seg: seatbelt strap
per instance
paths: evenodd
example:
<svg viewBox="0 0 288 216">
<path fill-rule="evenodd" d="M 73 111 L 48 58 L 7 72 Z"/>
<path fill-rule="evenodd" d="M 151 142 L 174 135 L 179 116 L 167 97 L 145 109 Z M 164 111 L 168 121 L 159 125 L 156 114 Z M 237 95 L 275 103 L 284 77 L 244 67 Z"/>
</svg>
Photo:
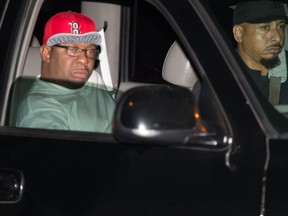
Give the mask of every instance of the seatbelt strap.
<svg viewBox="0 0 288 216">
<path fill-rule="evenodd" d="M 269 102 L 273 105 L 277 105 L 279 102 L 280 93 L 281 77 L 270 76 L 272 77 L 270 77 L 269 86 Z"/>
</svg>

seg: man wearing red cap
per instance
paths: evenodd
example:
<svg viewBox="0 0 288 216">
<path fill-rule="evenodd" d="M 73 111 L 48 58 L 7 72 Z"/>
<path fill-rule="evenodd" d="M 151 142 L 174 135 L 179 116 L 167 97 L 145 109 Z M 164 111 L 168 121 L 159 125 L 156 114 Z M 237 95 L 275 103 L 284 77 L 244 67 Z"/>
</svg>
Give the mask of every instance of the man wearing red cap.
<svg viewBox="0 0 288 216">
<path fill-rule="evenodd" d="M 96 26 L 93 20 L 87 16 L 74 12 L 60 12 L 50 18 L 46 24 L 44 32 L 43 44 L 40 48 L 40 54 L 42 59 L 41 68 L 41 74 L 40 78 L 35 80 L 32 87 L 24 97 L 19 106 L 18 111 L 16 126 L 21 127 L 39 128 L 99 132 L 107 133 L 111 131 L 111 125 L 115 104 L 111 95 L 105 90 L 98 88 L 87 82 L 96 64 L 98 64 L 98 59 L 100 51 L 101 36 L 96 30 Z"/>
<path fill-rule="evenodd" d="M 237 43 L 237 52 L 245 64 L 249 74 L 262 93 L 269 101 L 272 105 L 284 104 L 288 104 L 288 90 L 286 54 L 283 47 L 285 38 L 285 26 L 288 19 L 286 15 L 283 3 L 279 1 L 269 1 L 253 1 L 241 2 L 236 5 L 233 18 L 233 31 L 234 37 Z"/>
</svg>

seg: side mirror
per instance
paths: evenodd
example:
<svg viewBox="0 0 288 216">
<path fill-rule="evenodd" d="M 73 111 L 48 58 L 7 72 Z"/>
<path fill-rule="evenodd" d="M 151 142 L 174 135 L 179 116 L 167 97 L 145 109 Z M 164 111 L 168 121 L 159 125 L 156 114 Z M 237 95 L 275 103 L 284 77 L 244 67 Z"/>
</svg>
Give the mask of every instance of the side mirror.
<svg viewBox="0 0 288 216">
<path fill-rule="evenodd" d="M 198 109 L 198 105 L 192 92 L 188 89 L 177 86 L 160 85 L 162 86 L 144 86 L 131 89 L 123 94 L 119 100 L 115 113 L 113 127 L 113 136 L 120 142 L 136 144 L 148 144 L 186 147 L 199 149 L 220 150 L 227 150 L 232 141 L 222 120 L 219 124 L 209 123 L 209 121 L 202 119 L 201 114 Z M 210 122 L 216 122 L 214 120 Z"/>
<path fill-rule="evenodd" d="M 19 170 L 17 170 L 6 168 L 0 168 L 0 204 L 9 204 L 18 203 L 22 198 L 24 187 L 24 177 L 23 173 Z"/>
</svg>

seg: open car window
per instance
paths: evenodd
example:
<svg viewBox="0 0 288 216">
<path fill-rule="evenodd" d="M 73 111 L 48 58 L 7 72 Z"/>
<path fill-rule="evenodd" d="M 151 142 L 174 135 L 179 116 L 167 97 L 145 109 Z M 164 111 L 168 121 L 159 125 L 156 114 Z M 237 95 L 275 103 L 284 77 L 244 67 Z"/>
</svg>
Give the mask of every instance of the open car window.
<svg viewBox="0 0 288 216">
<path fill-rule="evenodd" d="M 254 104 L 257 112 L 265 124 L 269 121 L 273 124 L 275 128 L 280 129 L 279 131 L 287 131 L 287 120 L 288 105 L 287 84 L 287 52 L 288 42 L 286 39 L 284 42 L 283 48 L 278 57 L 280 61 L 277 66 L 269 70 L 267 76 L 263 77 L 256 77 L 255 74 L 260 72 L 248 70 L 248 68 L 241 59 L 237 52 L 237 44 L 233 34 L 233 15 L 237 2 L 228 2 L 210 1 L 210 8 L 219 26 L 223 31 L 226 34 L 227 42 L 235 51 L 236 57 L 244 73 L 239 74 L 235 74 L 238 80 L 243 86 L 243 91 L 246 91 L 250 102 Z M 280 80 L 279 88 L 274 86 L 275 81 L 273 81 L 273 77 L 277 77 L 277 80 Z M 284 7 L 287 15 L 287 3 L 284 2 Z M 287 26 L 285 29 L 286 36 L 288 32 Z M 246 83 L 242 82 L 244 77 Z M 256 96 L 257 100 L 254 100 Z"/>
<path fill-rule="evenodd" d="M 200 33 L 204 28 L 196 23 L 201 22 L 208 22 L 208 20 L 197 20 L 197 15 L 187 15 L 184 22 L 191 23 L 191 29 L 179 28 L 170 17 L 166 14 L 164 9 L 158 8 L 146 1 L 126 2 L 121 3 L 117 1 L 108 2 L 92 1 L 72 1 L 68 3 L 64 1 L 40 1 L 30 8 L 31 12 L 26 14 L 26 20 L 22 19 L 28 30 L 20 29 L 17 35 L 22 43 L 15 43 L 15 51 L 20 50 L 19 55 L 12 55 L 16 64 L 9 74 L 6 91 L 3 101 L 2 125 L 11 126 L 14 120 L 9 120 L 17 105 L 10 107 L 12 95 L 22 97 L 26 90 L 19 89 L 16 93 L 12 91 L 13 84 L 18 79 L 33 79 L 40 74 L 40 60 L 38 50 L 42 42 L 44 26 L 49 17 L 57 12 L 70 10 L 85 13 L 95 19 L 98 26 L 98 30 L 102 30 L 106 43 L 102 53 L 106 54 L 101 60 L 102 66 L 97 68 L 90 81 L 109 91 L 116 103 L 127 90 L 134 87 L 146 85 L 178 85 L 183 86 L 178 76 L 167 79 L 162 75 L 165 67 L 165 60 L 172 46 L 176 43 L 185 57 L 185 61 L 194 72 L 196 83 L 201 86 L 202 82 L 210 83 L 209 79 L 220 79 L 222 71 L 218 72 L 219 76 L 212 75 L 211 69 L 217 60 L 217 56 L 209 56 L 209 59 L 198 58 L 202 51 L 193 40 L 197 40 L 206 45 L 202 40 Z M 287 104 L 276 105 L 274 110 L 261 94 L 247 73 L 243 64 L 239 61 L 240 70 L 231 70 L 235 80 L 239 85 L 243 94 L 255 110 L 260 120 L 264 116 L 267 120 L 272 122 L 277 129 L 279 118 L 286 123 Z M 225 47 L 229 48 L 233 53 L 234 60 L 239 60 L 235 51 L 236 44 L 232 32 L 232 21 L 235 2 L 208 1 L 205 6 L 213 21 L 210 25 L 217 28 L 225 42 Z M 172 70 L 182 71 L 181 62 L 177 61 Z M 207 92 L 211 92 L 215 90 L 216 96 L 222 96 L 220 92 L 212 88 Z M 225 81 L 219 81 L 219 86 L 225 86 Z M 24 88 L 28 86 L 28 82 L 22 81 Z M 288 130 L 282 123 L 283 131 Z M 193 7 L 187 2 L 187 7 Z M 184 84 L 184 87 L 193 88 Z M 278 114 L 283 113 L 283 118 Z M 184 77 L 182 81 L 188 80 Z"/>
</svg>

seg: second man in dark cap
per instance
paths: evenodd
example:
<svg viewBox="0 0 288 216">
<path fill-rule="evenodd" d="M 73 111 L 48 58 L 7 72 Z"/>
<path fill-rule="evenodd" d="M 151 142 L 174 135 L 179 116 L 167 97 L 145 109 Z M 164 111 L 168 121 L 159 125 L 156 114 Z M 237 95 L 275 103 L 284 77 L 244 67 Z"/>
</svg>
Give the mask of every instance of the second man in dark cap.
<svg viewBox="0 0 288 216">
<path fill-rule="evenodd" d="M 233 23 L 233 34 L 237 44 L 237 51 L 247 68 L 249 74 L 265 97 L 274 105 L 288 103 L 288 92 L 287 69 L 286 54 L 284 50 L 283 50 L 285 38 L 285 28 L 288 18 L 286 15 L 283 3 L 275 1 L 251 1 L 247 2 L 242 2 L 237 4 L 234 12 Z M 283 57 L 279 58 L 281 52 Z"/>
</svg>

